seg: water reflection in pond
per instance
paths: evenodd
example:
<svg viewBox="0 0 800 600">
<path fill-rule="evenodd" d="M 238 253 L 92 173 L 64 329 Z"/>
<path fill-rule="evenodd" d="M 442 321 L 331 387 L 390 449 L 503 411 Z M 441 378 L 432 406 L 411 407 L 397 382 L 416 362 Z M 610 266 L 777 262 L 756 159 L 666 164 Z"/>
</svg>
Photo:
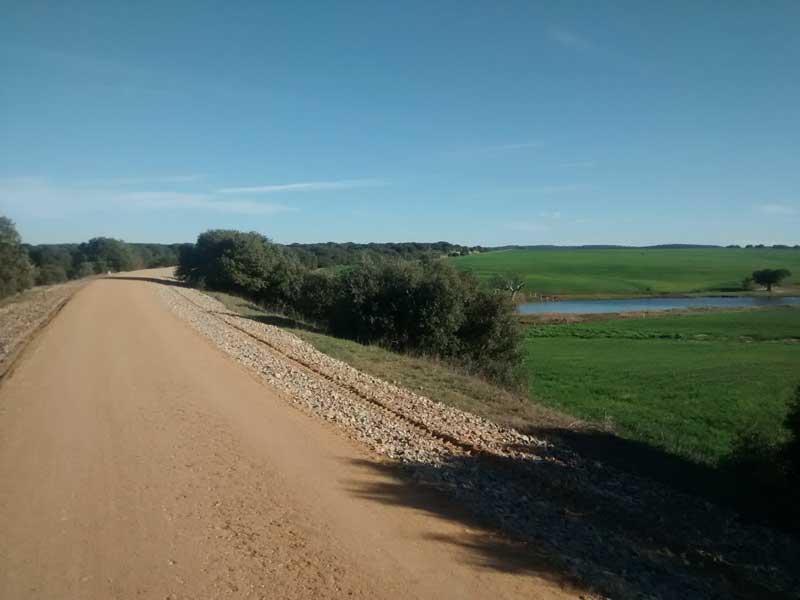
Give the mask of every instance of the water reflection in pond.
<svg viewBox="0 0 800 600">
<path fill-rule="evenodd" d="M 537 302 L 521 304 L 517 309 L 520 314 L 561 313 L 566 314 L 580 314 L 626 312 L 653 311 L 695 308 L 731 308 L 768 307 L 788 305 L 800 305 L 800 296 L 742 296 L 740 297 L 694 297 L 672 298 L 640 298 L 601 300 L 570 300 Z"/>
</svg>

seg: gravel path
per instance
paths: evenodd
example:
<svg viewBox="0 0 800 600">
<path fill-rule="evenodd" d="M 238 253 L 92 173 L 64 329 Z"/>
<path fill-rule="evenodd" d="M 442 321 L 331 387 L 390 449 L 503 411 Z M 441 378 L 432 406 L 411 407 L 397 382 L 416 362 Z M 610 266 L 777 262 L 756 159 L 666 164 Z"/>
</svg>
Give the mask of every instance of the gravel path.
<svg viewBox="0 0 800 600">
<path fill-rule="evenodd" d="M 297 410 L 276 387 L 267 386 L 167 310 L 147 271 L 94 280 L 81 290 L 36 337 L 0 388 L 0 598 L 234 600 L 466 600 L 534 598 L 544 600 L 572 600 L 585 596 L 585 587 L 572 585 L 554 569 L 534 573 L 482 565 L 488 551 L 524 552 L 526 548 L 484 529 L 464 515 L 441 514 L 434 510 L 445 498 L 383 470 L 383 462 L 325 422 Z M 377 501 L 372 494 L 400 485 L 404 491 L 402 502 Z"/>
<path fill-rule="evenodd" d="M 398 465 L 407 476 L 450 493 L 475 513 L 514 536 L 540 547 L 563 571 L 608 596 L 618 598 L 722 598 L 799 597 L 800 584 L 794 567 L 800 563 L 800 547 L 795 539 L 766 528 L 742 524 L 733 513 L 651 482 L 581 458 L 572 452 L 439 403 L 363 373 L 320 352 L 285 330 L 231 314 L 221 303 L 196 290 L 163 284 L 159 293 L 170 309 L 237 361 L 253 371 L 302 410 L 336 424 L 347 435 Z M 393 491 L 383 489 L 378 495 L 391 496 Z"/>
</svg>

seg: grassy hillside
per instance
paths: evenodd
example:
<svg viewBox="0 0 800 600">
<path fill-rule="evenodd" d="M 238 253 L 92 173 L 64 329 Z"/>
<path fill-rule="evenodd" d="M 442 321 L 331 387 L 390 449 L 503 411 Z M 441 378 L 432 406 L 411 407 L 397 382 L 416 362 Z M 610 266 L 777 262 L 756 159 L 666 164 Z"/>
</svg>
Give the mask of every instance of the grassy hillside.
<svg viewBox="0 0 800 600">
<path fill-rule="evenodd" d="M 530 375 L 530 398 L 547 406 L 591 421 L 609 421 L 620 434 L 696 461 L 713 464 L 727 453 L 737 432 L 752 426 L 778 438 L 787 402 L 794 387 L 800 383 L 800 309 L 789 308 L 763 311 L 721 312 L 703 314 L 603 321 L 571 325 L 530 326 L 527 330 L 525 363 Z"/>
<path fill-rule="evenodd" d="M 794 274 L 788 283 L 800 283 L 800 250 L 750 249 L 698 249 L 522 250 L 499 251 L 452 258 L 457 267 L 474 273 L 482 279 L 487 279 L 496 273 L 519 273 L 525 277 L 526 291 L 550 295 L 631 295 L 653 293 L 673 293 L 716 292 L 737 289 L 745 276 L 759 268 L 787 268 Z"/>
</svg>

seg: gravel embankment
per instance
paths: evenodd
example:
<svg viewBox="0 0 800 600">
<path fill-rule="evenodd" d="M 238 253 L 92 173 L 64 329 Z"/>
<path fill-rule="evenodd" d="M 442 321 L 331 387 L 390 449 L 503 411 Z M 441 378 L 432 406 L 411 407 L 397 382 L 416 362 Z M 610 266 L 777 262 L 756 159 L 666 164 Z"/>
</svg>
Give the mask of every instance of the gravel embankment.
<svg viewBox="0 0 800 600">
<path fill-rule="evenodd" d="M 231 314 L 221 303 L 193 289 L 164 285 L 159 288 L 163 299 L 173 311 L 236 360 L 260 375 L 265 382 L 284 392 L 287 399 L 306 412 L 335 423 L 344 433 L 397 464 L 416 480 L 448 491 L 479 515 L 534 547 L 567 574 L 614 598 L 661 598 L 784 597 L 796 597 L 800 582 L 793 566 L 800 563 L 800 546 L 795 539 L 766 528 L 742 525 L 734 514 L 651 482 L 581 458 L 572 452 L 439 403 L 363 373 L 320 352 L 285 330 Z"/>
<path fill-rule="evenodd" d="M 0 308 L 0 376 L 3 375 L 27 340 L 38 328 L 48 320 L 52 314 L 84 284 L 86 280 L 69 282 L 64 284 L 35 288 L 22 294 Z"/>
</svg>

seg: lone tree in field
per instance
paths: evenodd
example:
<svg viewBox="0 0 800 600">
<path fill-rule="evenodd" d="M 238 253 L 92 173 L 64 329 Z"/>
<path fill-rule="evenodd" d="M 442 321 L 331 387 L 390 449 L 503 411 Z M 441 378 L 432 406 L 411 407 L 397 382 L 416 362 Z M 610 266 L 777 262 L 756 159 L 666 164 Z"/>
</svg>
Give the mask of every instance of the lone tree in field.
<svg viewBox="0 0 800 600">
<path fill-rule="evenodd" d="M 493 276 L 490 282 L 490 286 L 495 289 L 509 292 L 512 300 L 525 286 L 525 280 L 520 274 L 512 273 L 513 274 L 502 275 L 498 274 Z"/>
<path fill-rule="evenodd" d="M 772 292 L 772 286 L 778 284 L 783 280 L 790 276 L 791 272 L 786 269 L 763 269 L 752 272 L 752 280 L 757 284 L 766 287 L 768 292 Z"/>
</svg>

